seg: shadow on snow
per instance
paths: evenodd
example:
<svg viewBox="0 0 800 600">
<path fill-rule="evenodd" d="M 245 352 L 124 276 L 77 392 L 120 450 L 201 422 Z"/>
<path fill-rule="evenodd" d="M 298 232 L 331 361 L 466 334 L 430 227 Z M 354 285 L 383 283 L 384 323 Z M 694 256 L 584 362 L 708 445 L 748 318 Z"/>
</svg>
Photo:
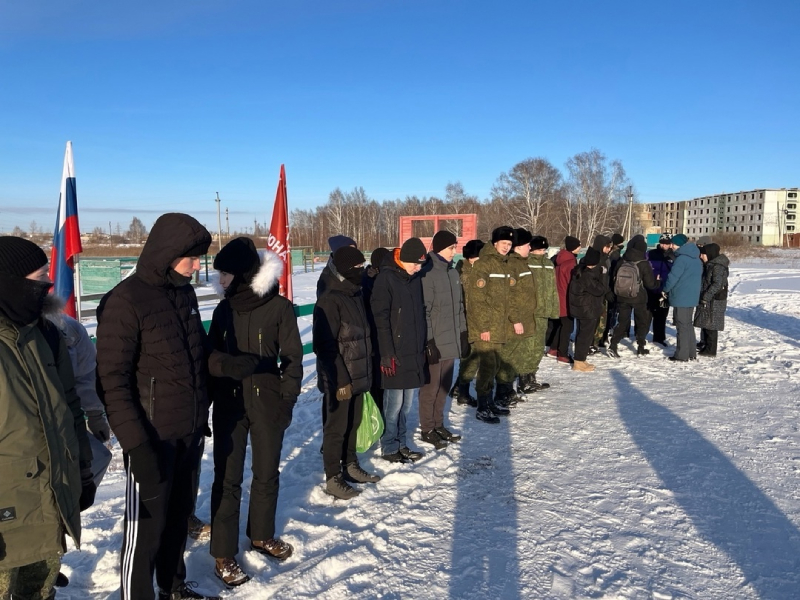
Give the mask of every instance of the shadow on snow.
<svg viewBox="0 0 800 600">
<path fill-rule="evenodd" d="M 622 421 L 656 473 L 703 537 L 724 551 L 740 568 L 746 580 L 761 597 L 775 599 L 796 598 L 800 581 L 800 532 L 767 495 L 731 462 L 729 458 L 677 415 L 640 392 L 619 372 L 611 373 L 618 390 L 617 400 Z"/>
</svg>

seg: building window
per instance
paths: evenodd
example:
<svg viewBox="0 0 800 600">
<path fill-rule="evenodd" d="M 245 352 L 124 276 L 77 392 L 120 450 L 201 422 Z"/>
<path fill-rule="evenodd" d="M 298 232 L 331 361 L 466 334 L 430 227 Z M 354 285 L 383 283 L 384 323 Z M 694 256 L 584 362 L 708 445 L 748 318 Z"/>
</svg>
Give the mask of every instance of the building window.
<svg viewBox="0 0 800 600">
<path fill-rule="evenodd" d="M 763 192 L 760 192 L 759 197 L 759 198 L 763 198 Z"/>
<path fill-rule="evenodd" d="M 755 205 L 753 204 L 750 205 L 750 209 L 752 212 L 755 208 Z"/>
<path fill-rule="evenodd" d="M 713 214 L 717 214 L 717 208 L 715 207 L 713 211 Z"/>
<path fill-rule="evenodd" d="M 787 220 L 796 220 L 796 215 L 794 214 L 787 214 L 786 217 Z"/>
<path fill-rule="evenodd" d="M 755 194 L 753 192 L 751 195 L 751 199 L 754 199 L 755 198 Z"/>
<path fill-rule="evenodd" d="M 753 215 L 750 215 L 749 218 L 750 221 L 754 220 L 753 219 Z"/>
<path fill-rule="evenodd" d="M 752 226 L 749 226 L 748 231 L 752 232 L 753 229 Z"/>
<path fill-rule="evenodd" d="M 787 231 L 793 231 L 795 230 L 795 226 L 793 225 L 788 225 L 786 228 Z"/>
<path fill-rule="evenodd" d="M 762 204 L 758 204 L 758 209 L 761 210 L 762 208 Z"/>
<path fill-rule="evenodd" d="M 797 193 L 795 192 L 789 192 L 788 195 L 789 198 L 797 198 Z"/>
<path fill-rule="evenodd" d="M 760 231 L 761 229 L 760 225 L 758 226 L 756 226 L 756 231 Z"/>
<path fill-rule="evenodd" d="M 787 209 L 796 209 L 797 207 L 798 206 L 794 203 L 789 203 L 791 204 L 787 204 Z"/>
<path fill-rule="evenodd" d="M 726 212 L 730 212 L 730 206 L 728 206 Z"/>
<path fill-rule="evenodd" d="M 756 241 L 757 243 L 760 242 L 760 237 L 758 236 L 756 236 Z"/>
<path fill-rule="evenodd" d="M 740 226 L 740 231 L 743 232 L 744 232 L 744 226 Z"/>
<path fill-rule="evenodd" d="M 736 206 L 734 208 L 735 212 L 738 212 L 738 208 L 740 207 Z"/>
<path fill-rule="evenodd" d="M 730 222 L 730 217 L 726 217 L 726 222 Z"/>
</svg>

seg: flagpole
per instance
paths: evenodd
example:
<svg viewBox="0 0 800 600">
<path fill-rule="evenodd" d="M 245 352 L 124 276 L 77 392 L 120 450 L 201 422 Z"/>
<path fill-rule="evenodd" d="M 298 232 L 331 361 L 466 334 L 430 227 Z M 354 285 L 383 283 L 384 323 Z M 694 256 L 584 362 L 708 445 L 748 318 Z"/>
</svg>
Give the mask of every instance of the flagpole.
<svg viewBox="0 0 800 600">
<path fill-rule="evenodd" d="M 80 254 L 76 254 L 75 257 L 76 288 L 75 287 L 76 307 L 76 311 L 77 319 L 80 323 L 82 314 L 81 307 L 81 277 L 80 258 Z"/>
</svg>

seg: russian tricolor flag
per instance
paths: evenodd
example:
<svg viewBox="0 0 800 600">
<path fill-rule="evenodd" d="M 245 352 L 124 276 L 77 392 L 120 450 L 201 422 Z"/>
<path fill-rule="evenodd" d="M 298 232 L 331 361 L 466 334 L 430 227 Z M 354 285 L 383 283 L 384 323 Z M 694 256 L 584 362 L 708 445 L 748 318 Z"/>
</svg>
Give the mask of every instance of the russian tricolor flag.
<svg viewBox="0 0 800 600">
<path fill-rule="evenodd" d="M 71 141 L 67 141 L 66 147 L 60 193 L 57 219 L 55 229 L 49 271 L 50 279 L 55 283 L 53 292 L 67 302 L 63 312 L 76 318 L 76 306 L 74 284 L 75 256 L 82 252 L 78 218 L 76 182 Z"/>
</svg>

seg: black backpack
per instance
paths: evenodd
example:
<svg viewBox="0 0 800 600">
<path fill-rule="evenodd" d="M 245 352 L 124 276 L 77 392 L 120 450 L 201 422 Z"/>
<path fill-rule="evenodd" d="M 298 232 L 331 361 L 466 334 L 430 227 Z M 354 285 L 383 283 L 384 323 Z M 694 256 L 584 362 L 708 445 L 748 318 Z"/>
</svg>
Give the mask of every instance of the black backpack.
<svg viewBox="0 0 800 600">
<path fill-rule="evenodd" d="M 617 270 L 615 279 L 614 292 L 617 297 L 632 299 L 637 298 L 642 285 L 641 275 L 638 265 L 640 261 L 632 261 L 622 260 Z"/>
</svg>

